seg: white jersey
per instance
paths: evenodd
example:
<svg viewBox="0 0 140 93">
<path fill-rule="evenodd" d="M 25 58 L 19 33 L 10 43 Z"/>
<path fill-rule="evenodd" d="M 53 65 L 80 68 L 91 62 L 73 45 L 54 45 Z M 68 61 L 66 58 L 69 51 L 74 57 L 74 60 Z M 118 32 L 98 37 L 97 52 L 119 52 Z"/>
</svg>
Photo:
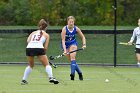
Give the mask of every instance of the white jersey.
<svg viewBox="0 0 140 93">
<path fill-rule="evenodd" d="M 46 40 L 46 39 L 43 35 L 41 36 L 40 34 L 40 30 L 37 30 L 37 32 L 31 36 L 31 39 L 26 48 L 44 48 L 44 46 L 43 45 Z"/>
<path fill-rule="evenodd" d="M 133 32 L 133 34 L 130 40 L 130 42 L 133 42 L 136 37 L 136 39 L 136 48 L 140 48 L 140 45 L 137 45 L 138 44 L 140 44 L 140 27 L 136 27 Z"/>
</svg>

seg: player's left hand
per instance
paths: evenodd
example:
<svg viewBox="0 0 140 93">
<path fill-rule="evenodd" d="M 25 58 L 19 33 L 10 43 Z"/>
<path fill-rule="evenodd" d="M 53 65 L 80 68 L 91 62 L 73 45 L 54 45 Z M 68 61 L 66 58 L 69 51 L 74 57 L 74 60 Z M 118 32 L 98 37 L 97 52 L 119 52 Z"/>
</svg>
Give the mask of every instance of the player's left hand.
<svg viewBox="0 0 140 93">
<path fill-rule="evenodd" d="M 85 49 L 86 47 L 86 45 L 83 45 L 82 48 Z"/>
</svg>

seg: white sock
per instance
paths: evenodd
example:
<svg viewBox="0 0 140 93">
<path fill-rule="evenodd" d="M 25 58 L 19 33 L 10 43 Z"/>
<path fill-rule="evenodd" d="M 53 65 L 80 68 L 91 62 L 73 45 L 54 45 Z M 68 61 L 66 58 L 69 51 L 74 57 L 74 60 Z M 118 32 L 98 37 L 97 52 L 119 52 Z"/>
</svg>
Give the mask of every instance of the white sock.
<svg viewBox="0 0 140 93">
<path fill-rule="evenodd" d="M 48 75 L 49 79 L 51 77 L 53 77 L 52 70 L 51 66 L 49 65 L 46 66 L 46 71 Z"/>
<path fill-rule="evenodd" d="M 29 66 L 27 66 L 24 73 L 23 80 L 27 80 L 28 77 L 32 70 L 33 69 Z"/>
</svg>

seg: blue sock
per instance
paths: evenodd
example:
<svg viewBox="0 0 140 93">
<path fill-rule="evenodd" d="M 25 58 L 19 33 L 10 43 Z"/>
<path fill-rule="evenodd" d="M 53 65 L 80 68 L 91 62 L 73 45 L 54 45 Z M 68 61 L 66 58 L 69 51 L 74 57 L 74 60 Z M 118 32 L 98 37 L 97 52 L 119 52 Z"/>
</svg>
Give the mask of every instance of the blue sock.
<svg viewBox="0 0 140 93">
<path fill-rule="evenodd" d="M 75 75 L 76 66 L 76 62 L 77 61 L 73 60 L 71 62 L 71 74 Z"/>
</svg>

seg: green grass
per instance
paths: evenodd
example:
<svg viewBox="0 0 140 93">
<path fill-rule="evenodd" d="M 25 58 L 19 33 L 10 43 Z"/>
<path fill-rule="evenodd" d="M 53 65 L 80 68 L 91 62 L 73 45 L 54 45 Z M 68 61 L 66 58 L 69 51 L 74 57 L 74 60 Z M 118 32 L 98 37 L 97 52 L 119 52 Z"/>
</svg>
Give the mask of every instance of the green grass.
<svg viewBox="0 0 140 93">
<path fill-rule="evenodd" d="M 61 82 L 57 85 L 51 84 L 48 82 L 48 79 L 44 71 L 45 69 L 41 66 L 36 65 L 36 66 L 32 72 L 28 79 L 29 84 L 27 85 L 20 85 L 20 82 L 22 78 L 24 71 L 24 70 L 26 66 L 22 65 L 0 65 L 0 78 L 1 76 L 0 83 L 0 93 L 139 93 L 140 91 L 139 86 L 140 88 L 139 81 L 140 83 L 139 74 L 140 73 L 139 68 L 121 67 L 114 68 L 112 67 L 104 67 L 84 66 L 80 66 L 83 72 L 84 77 L 84 81 L 80 81 L 78 80 L 78 76 L 76 73 L 75 81 L 71 81 L 69 76 L 70 70 L 69 66 L 59 66 L 58 68 L 54 69 L 53 70 L 54 76 Z M 105 79 L 109 79 L 109 82 L 107 83 L 106 84 Z"/>
</svg>

